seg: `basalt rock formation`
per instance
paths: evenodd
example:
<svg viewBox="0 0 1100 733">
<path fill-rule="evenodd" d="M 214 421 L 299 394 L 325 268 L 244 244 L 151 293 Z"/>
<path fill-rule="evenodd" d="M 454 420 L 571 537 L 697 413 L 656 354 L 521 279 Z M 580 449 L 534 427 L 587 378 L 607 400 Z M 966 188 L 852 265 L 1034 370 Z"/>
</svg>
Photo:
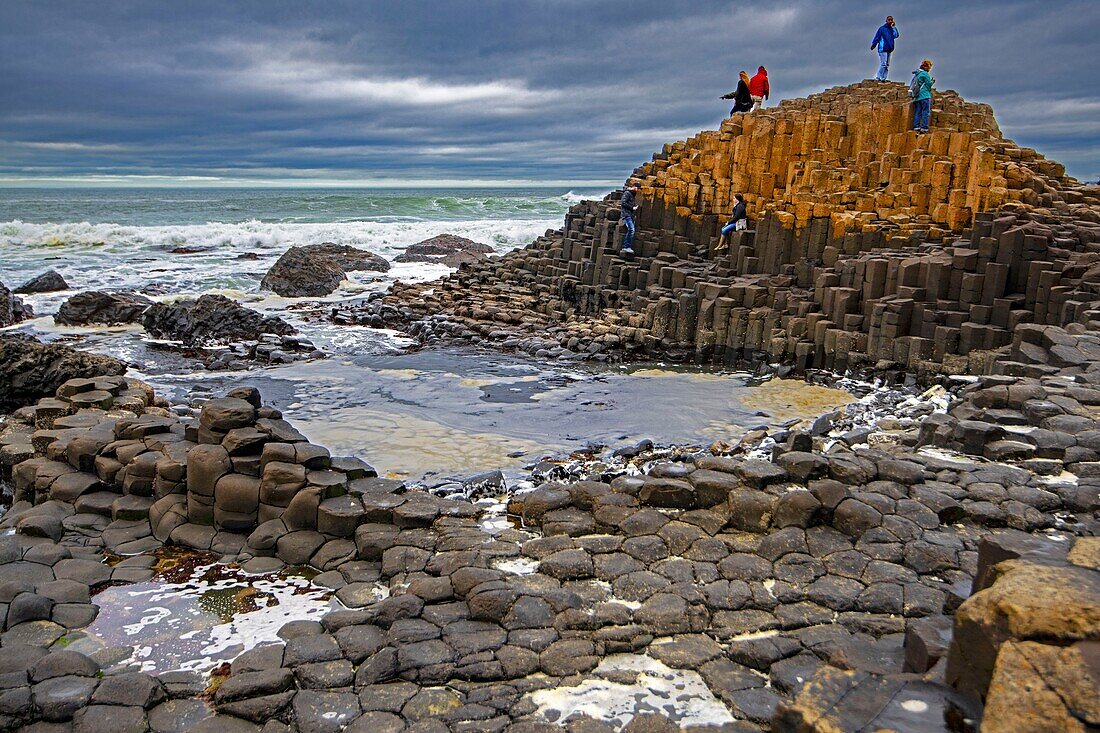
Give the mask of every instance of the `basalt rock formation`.
<svg viewBox="0 0 1100 733">
<path fill-rule="evenodd" d="M 878 83 L 857 85 L 727 121 L 721 130 L 672 146 L 635 174 L 645 182 L 635 259 L 620 258 L 615 199 L 575 206 L 564 227 L 497 261 L 467 264 L 443 282 L 400 287 L 340 316 L 403 325 L 426 341 L 455 337 L 556 355 L 616 358 L 642 354 L 839 368 L 889 363 L 920 373 L 972 371 L 981 376 L 952 385 L 948 412 L 905 411 L 841 435 L 786 429 L 745 455 L 721 449 L 609 457 L 582 480 L 558 481 L 532 470 L 532 489 L 508 495 L 506 526 L 486 522 L 484 507 L 379 477 L 369 465 L 313 445 L 250 387 L 193 405 L 170 405 L 147 385 L 117 376 L 65 381 L 54 395 L 17 411 L 0 431 L 0 467 L 10 472 L 16 500 L 0 521 L 0 729 L 149 730 L 289 732 L 384 731 L 537 733 L 677 730 L 692 688 L 705 688 L 717 704 L 693 731 L 756 732 L 1090 730 L 1100 725 L 1097 705 L 1100 575 L 1096 533 L 1100 496 L 1100 349 L 1096 189 L 1080 188 L 1055 165 L 1002 139 L 988 108 L 940 94 L 929 136 L 906 132 L 903 87 Z M 208 706 L 196 699 L 208 683 L 184 672 L 151 677 L 119 654 L 79 654 L 65 644 L 98 613 L 92 590 L 154 578 L 155 550 L 167 544 L 216 552 L 250 573 L 308 564 L 342 606 L 319 620 L 284 624 L 279 639 L 237 656 Z M 554 707 L 585 689 L 620 689 L 671 717 L 637 714 L 627 726 L 606 701 L 567 713 Z M 717 227 L 734 187 L 745 192 L 758 225 L 716 252 Z M 640 668 L 677 683 L 650 696 Z"/>
<path fill-rule="evenodd" d="M 3 283 L 0 283 L 0 327 L 8 326 L 33 316 L 33 312 L 29 305 L 24 304 L 22 300 L 14 295 Z"/>
<path fill-rule="evenodd" d="M 389 261 L 371 252 L 333 243 L 322 244 L 292 247 L 284 253 L 268 271 L 261 282 L 261 288 L 273 291 L 285 297 L 318 297 L 329 294 L 336 289 L 349 271 L 363 270 L 385 272 L 390 268 Z"/>
<path fill-rule="evenodd" d="M 460 262 L 477 261 L 485 258 L 479 255 L 488 255 L 493 251 L 490 246 L 452 234 L 442 234 L 409 246 L 404 252 L 395 258 L 395 262 L 439 262 L 456 268 Z"/>
<path fill-rule="evenodd" d="M 148 298 L 132 291 L 89 291 L 76 294 L 65 301 L 54 316 L 55 322 L 66 325 L 106 324 L 111 325 L 139 323 L 145 310 L 154 302 Z"/>
<path fill-rule="evenodd" d="M 61 274 L 53 270 L 49 270 L 29 280 L 17 288 L 14 292 L 18 294 L 26 294 L 52 292 L 60 291 L 69 289 L 69 286 Z"/>
<path fill-rule="evenodd" d="M 44 397 L 51 397 L 62 383 L 75 377 L 93 377 L 122 375 L 126 370 L 126 365 L 115 358 L 81 351 L 59 344 L 44 344 L 31 337 L 17 334 L 0 335 L 0 411 L 7 411 L 30 404 Z"/>
<path fill-rule="evenodd" d="M 263 334 L 288 335 L 294 333 L 296 329 L 277 316 L 266 317 L 251 309 L 247 308 L 224 296 L 216 295 L 204 295 L 196 299 L 186 299 L 165 303 L 156 303 L 149 307 L 142 319 L 145 330 L 153 337 L 178 341 L 191 346 L 202 346 L 244 340 L 255 340 Z"/>
<path fill-rule="evenodd" d="M 909 132 L 905 86 L 875 82 L 834 89 L 752 114 L 736 114 L 716 130 L 670 145 L 632 174 L 641 184 L 635 258 L 620 257 L 617 195 L 573 206 L 562 228 L 497 261 L 471 264 L 441 282 L 396 286 L 388 296 L 361 309 L 362 320 L 401 326 L 425 342 L 454 338 L 517 347 L 541 354 L 620 359 L 645 356 L 737 364 L 775 363 L 840 370 L 890 364 L 916 371 L 982 374 L 1004 368 L 1002 356 L 1021 324 L 1087 329 L 1100 301 L 1100 189 L 1081 185 L 1065 175 L 1062 166 L 1003 138 L 989 106 L 966 102 L 951 91 L 936 96 L 931 134 Z M 754 228 L 733 234 L 726 250 L 717 249 L 719 231 L 736 192 L 745 194 Z"/>
</svg>

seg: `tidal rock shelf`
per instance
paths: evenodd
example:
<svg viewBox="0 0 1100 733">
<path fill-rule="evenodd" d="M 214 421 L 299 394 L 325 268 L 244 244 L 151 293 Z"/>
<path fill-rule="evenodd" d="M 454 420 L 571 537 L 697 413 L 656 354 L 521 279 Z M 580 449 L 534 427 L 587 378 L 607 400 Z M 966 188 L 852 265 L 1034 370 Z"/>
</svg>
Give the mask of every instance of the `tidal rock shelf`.
<svg viewBox="0 0 1100 733">
<path fill-rule="evenodd" d="M 1100 624 L 1095 616 L 1100 580 L 1094 533 L 1099 477 L 1086 453 L 1005 465 L 915 449 L 923 439 L 960 453 L 979 448 L 948 421 L 969 422 L 1003 393 L 996 377 L 975 383 L 947 417 L 908 429 L 897 446 L 845 448 L 797 431 L 773 448 L 771 460 L 702 454 L 653 464 L 645 474 L 542 484 L 507 501 L 515 526 L 485 527 L 480 505 L 442 498 L 381 477 L 359 460 L 336 458 L 306 440 L 248 387 L 206 402 L 196 415 L 178 415 L 146 385 L 120 376 L 67 381 L 54 396 L 17 411 L 0 438 L 14 484 L 15 502 L 3 519 L 3 629 L 0 640 L 4 729 L 39 730 L 45 721 L 66 730 L 168 731 L 187 726 L 197 731 L 557 730 L 564 709 L 569 730 L 675 730 L 681 720 L 699 730 L 844 730 L 893 725 L 898 730 L 947 730 L 940 719 L 961 721 L 955 730 L 976 730 L 983 711 L 1026 693 L 1048 707 L 1037 681 L 1058 690 L 1056 712 L 1070 726 L 1093 715 L 1079 679 L 1092 681 L 1088 661 Z M 288 565 L 311 565 L 342 606 L 317 620 L 290 622 L 271 643 L 244 652 L 213 682 L 193 673 L 144 674 L 117 649 L 83 654 L 68 648 L 98 613 L 94 592 L 109 585 L 146 582 L 154 575 L 152 552 L 166 544 L 213 551 L 245 572 L 271 572 Z M 684 694 L 659 715 L 642 704 L 607 717 L 576 709 L 595 690 L 646 699 L 660 679 L 676 680 Z M 1018 730 L 986 719 L 984 730 Z M 1073 406 L 1053 390 L 1042 397 Z"/>
</svg>

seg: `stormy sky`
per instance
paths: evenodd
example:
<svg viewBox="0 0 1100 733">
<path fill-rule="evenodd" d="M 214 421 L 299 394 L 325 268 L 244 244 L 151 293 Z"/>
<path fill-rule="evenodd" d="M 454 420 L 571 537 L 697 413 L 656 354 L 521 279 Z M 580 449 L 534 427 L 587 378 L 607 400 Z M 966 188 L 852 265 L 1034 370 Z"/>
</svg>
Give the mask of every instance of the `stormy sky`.
<svg viewBox="0 0 1100 733">
<path fill-rule="evenodd" d="M 938 86 L 993 105 L 1006 135 L 1066 164 L 1070 173 L 1089 181 L 1100 177 L 1100 76 L 1096 70 L 1100 3 L 1096 0 L 887 3 L 823 1 L 777 2 L 514 0 L 258 0 L 162 2 L 155 0 L 4 0 L 0 5 L 0 185 L 49 182 L 252 183 L 525 181 L 578 183 L 619 181 L 663 144 L 718 125 L 729 107 L 717 97 L 733 88 L 737 70 L 768 66 L 775 101 L 870 77 L 877 65 L 869 40 L 887 13 L 895 15 L 901 34 L 890 77 L 905 81 L 923 56 L 934 58 Z"/>
</svg>

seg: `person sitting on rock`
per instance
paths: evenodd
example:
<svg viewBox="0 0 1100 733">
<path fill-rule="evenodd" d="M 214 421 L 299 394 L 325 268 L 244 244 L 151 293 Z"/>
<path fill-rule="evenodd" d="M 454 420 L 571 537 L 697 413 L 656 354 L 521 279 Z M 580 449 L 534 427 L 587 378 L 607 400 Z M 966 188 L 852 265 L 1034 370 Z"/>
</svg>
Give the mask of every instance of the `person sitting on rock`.
<svg viewBox="0 0 1100 733">
<path fill-rule="evenodd" d="M 635 232 L 634 215 L 638 207 L 636 203 L 636 195 L 639 189 L 638 181 L 632 180 L 627 183 L 621 198 L 620 206 L 623 222 L 627 229 L 620 252 L 625 255 L 633 255 L 633 244 Z"/>
<path fill-rule="evenodd" d="M 877 51 L 880 64 L 875 79 L 879 81 L 887 81 L 890 57 L 895 47 L 895 39 L 900 36 L 892 16 L 887 16 L 884 24 L 878 28 L 870 48 Z"/>
<path fill-rule="evenodd" d="M 723 99 L 730 99 L 734 100 L 734 105 L 731 110 L 730 115 L 738 113 L 748 112 L 752 107 L 753 101 L 749 91 L 749 79 L 746 70 L 739 71 L 739 80 L 735 91 L 729 93 L 721 97 Z"/>
<path fill-rule="evenodd" d="M 758 72 L 750 80 L 748 85 L 751 98 L 753 102 L 752 112 L 762 108 L 764 101 L 770 98 L 770 85 L 767 71 L 764 66 L 758 66 Z"/>
<path fill-rule="evenodd" d="M 727 235 L 734 231 L 742 231 L 747 229 L 747 207 L 743 195 L 739 193 L 735 195 L 736 203 L 732 211 L 730 219 L 722 228 L 720 239 L 715 251 L 722 251 L 728 247 Z"/>
<path fill-rule="evenodd" d="M 933 64 L 931 60 L 926 58 L 922 62 L 919 69 L 913 72 L 913 77 L 910 87 L 910 95 L 914 101 L 913 130 L 919 133 L 925 133 L 929 131 L 932 96 L 935 79 L 929 74 Z"/>
</svg>

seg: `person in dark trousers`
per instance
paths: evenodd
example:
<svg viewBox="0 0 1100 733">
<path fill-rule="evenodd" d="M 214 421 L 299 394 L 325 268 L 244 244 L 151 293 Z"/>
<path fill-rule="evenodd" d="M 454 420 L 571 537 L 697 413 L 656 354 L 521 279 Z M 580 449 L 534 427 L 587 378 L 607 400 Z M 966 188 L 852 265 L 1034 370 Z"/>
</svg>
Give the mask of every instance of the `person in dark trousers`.
<svg viewBox="0 0 1100 733">
<path fill-rule="evenodd" d="M 879 27 L 872 41 L 871 49 L 877 51 L 879 59 L 879 68 L 875 78 L 879 81 L 886 81 L 889 68 L 890 57 L 895 47 L 895 41 L 900 35 L 892 16 L 887 16 L 884 24 Z"/>
<path fill-rule="evenodd" d="M 620 207 L 623 222 L 628 230 L 622 244 L 621 253 L 627 255 L 634 255 L 633 246 L 635 231 L 634 215 L 638 207 L 636 200 L 636 195 L 639 189 L 638 181 L 628 181 L 621 198 Z"/>
<path fill-rule="evenodd" d="M 763 66 L 758 66 L 758 72 L 749 80 L 749 91 L 753 104 L 752 111 L 755 111 L 763 106 L 763 102 L 770 98 L 770 85 L 766 68 Z"/>
<path fill-rule="evenodd" d="M 914 101 L 913 129 L 919 133 L 925 133 L 929 132 L 931 105 L 935 80 L 930 73 L 933 64 L 931 60 L 926 58 L 922 62 L 919 69 L 913 72 L 913 77 L 910 87 L 910 94 Z"/>
<path fill-rule="evenodd" d="M 752 109 L 753 102 L 749 90 L 749 78 L 746 71 L 743 70 L 739 72 L 739 80 L 735 91 L 721 97 L 723 99 L 730 99 L 734 100 L 734 105 L 730 113 L 731 116 L 737 113 L 747 112 Z"/>
<path fill-rule="evenodd" d="M 722 228 L 719 242 L 715 250 L 716 252 L 726 249 L 728 245 L 727 235 L 734 231 L 741 231 L 746 229 L 748 221 L 747 216 L 747 207 L 743 195 L 739 193 L 734 196 L 736 202 L 732 211 L 730 218 Z"/>
</svg>

